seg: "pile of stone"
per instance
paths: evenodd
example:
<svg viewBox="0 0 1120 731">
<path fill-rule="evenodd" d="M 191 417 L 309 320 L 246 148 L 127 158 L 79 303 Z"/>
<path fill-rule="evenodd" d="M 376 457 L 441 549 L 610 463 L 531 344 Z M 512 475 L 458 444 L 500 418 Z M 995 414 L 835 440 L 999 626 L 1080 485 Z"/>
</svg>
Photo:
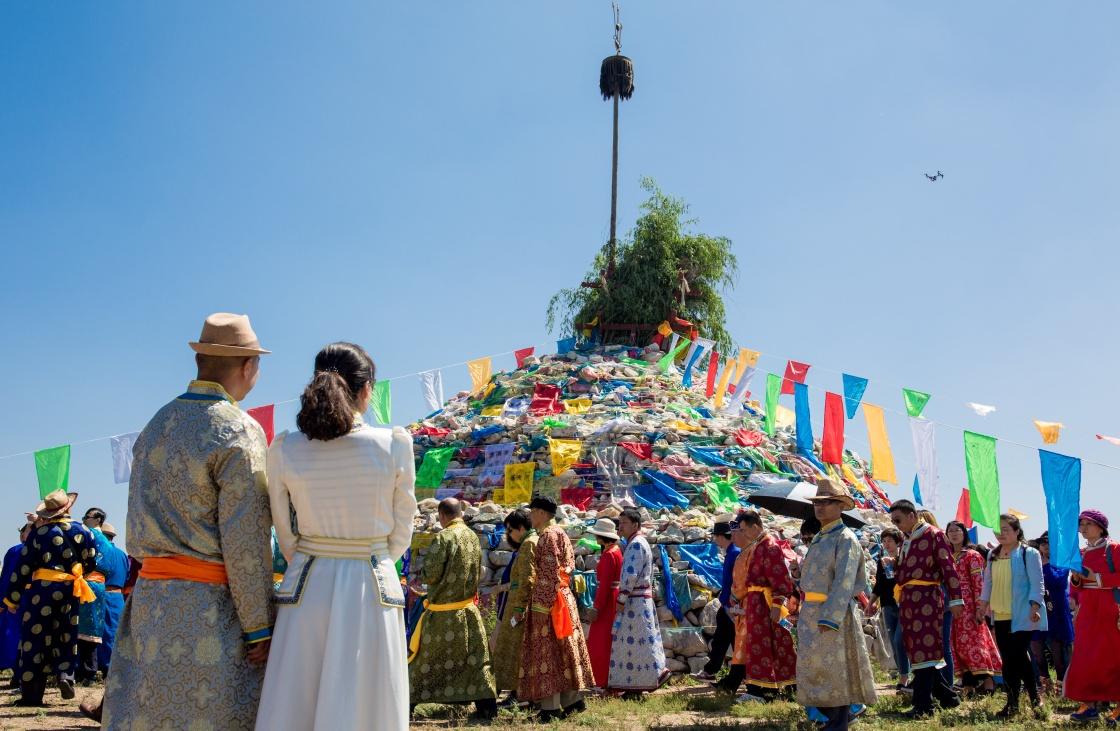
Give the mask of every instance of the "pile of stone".
<svg viewBox="0 0 1120 731">
<path fill-rule="evenodd" d="M 428 546 L 439 529 L 435 508 L 441 498 L 453 496 L 467 501 L 465 521 L 478 535 L 483 551 L 481 595 L 492 592 L 513 555 L 502 528 L 503 516 L 528 500 L 507 501 L 502 464 L 534 462 L 532 495 L 547 494 L 561 504 L 557 519 L 575 545 L 577 574 L 572 578 L 577 596 L 589 597 L 585 582 L 592 580 L 599 551 L 586 531 L 600 517 L 616 518 L 624 506 L 639 507 L 645 532 L 655 552 L 656 598 L 669 666 L 675 672 L 696 672 L 706 659 L 705 635 L 714 631 L 719 589 L 710 566 L 705 571 L 681 551 L 709 546 L 714 518 L 737 508 L 754 491 L 777 480 L 813 480 L 826 474 L 844 481 L 868 525 L 858 533 L 869 550 L 886 521 L 886 496 L 871 478 L 866 464 L 856 455 L 846 451 L 843 471 L 821 464 L 817 454 L 798 453 L 794 428 L 785 425 L 767 429 L 765 415 L 756 401 L 726 397 L 720 409 L 707 394 L 707 375 L 702 371 L 692 374 L 693 387 L 685 387 L 677 365 L 658 365 L 664 353 L 652 345 L 644 350 L 613 347 L 526 359 L 515 371 L 497 373 L 479 394 L 460 393 L 436 413 L 409 426 L 420 472 L 431 449 L 453 452 L 440 476 L 416 490 L 420 501 L 409 565 L 409 580 L 416 585 Z M 789 550 L 800 553 L 799 521 L 762 511 L 770 529 L 789 542 Z M 554 465 L 550 440 L 579 440 L 579 459 L 570 464 Z M 667 551 L 671 577 L 667 583 L 661 575 L 660 546 Z M 664 594 L 670 584 L 681 614 L 675 617 Z"/>
</svg>

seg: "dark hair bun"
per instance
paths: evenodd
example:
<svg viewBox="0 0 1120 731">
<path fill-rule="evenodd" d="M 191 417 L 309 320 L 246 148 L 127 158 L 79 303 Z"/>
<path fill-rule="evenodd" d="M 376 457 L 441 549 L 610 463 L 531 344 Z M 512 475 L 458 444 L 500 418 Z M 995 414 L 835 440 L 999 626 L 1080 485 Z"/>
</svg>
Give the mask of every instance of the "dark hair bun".
<svg viewBox="0 0 1120 731">
<path fill-rule="evenodd" d="M 359 403 L 359 394 L 364 387 L 374 381 L 375 369 L 372 359 L 360 346 L 345 342 L 337 342 L 327 346 L 316 355 L 314 376 L 301 396 L 301 408 L 296 420 L 299 430 L 310 439 L 328 441 L 348 434 L 354 426 L 354 414 L 364 410 L 364 405 Z"/>
</svg>

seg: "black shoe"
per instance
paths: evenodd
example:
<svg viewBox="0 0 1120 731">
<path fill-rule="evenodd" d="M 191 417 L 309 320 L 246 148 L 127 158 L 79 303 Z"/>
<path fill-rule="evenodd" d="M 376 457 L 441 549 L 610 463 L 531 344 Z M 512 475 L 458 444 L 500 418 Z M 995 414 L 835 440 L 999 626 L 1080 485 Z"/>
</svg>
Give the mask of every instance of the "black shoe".
<svg viewBox="0 0 1120 731">
<path fill-rule="evenodd" d="M 931 718 L 934 714 L 932 709 L 925 709 L 921 710 L 914 708 L 901 714 L 902 718 L 906 720 L 919 720 Z"/>
<path fill-rule="evenodd" d="M 539 723 L 547 723 L 556 720 L 561 720 L 563 717 L 563 711 L 559 710 L 548 710 L 540 709 L 537 715 Z"/>
<path fill-rule="evenodd" d="M 961 703 L 960 697 L 955 694 L 951 694 L 943 699 L 938 699 L 937 702 L 942 709 L 949 709 L 959 707 Z"/>
<path fill-rule="evenodd" d="M 586 702 L 582 699 L 574 703 L 563 709 L 561 718 L 567 718 L 573 715 L 586 711 Z"/>
<path fill-rule="evenodd" d="M 515 693 L 511 695 L 502 701 L 497 704 L 499 708 L 514 708 L 519 706 L 519 701 Z"/>
<path fill-rule="evenodd" d="M 22 707 L 45 707 L 46 705 L 41 698 L 36 699 L 27 697 L 22 697 L 10 704 L 11 706 Z"/>
<path fill-rule="evenodd" d="M 1010 719 L 1018 716 L 1020 711 L 1019 712 L 1018 704 L 1012 705 L 1010 703 L 994 715 L 996 718 L 1002 720 Z"/>
<path fill-rule="evenodd" d="M 61 696 L 64 700 L 71 700 L 75 698 L 76 694 L 75 687 L 73 681 L 60 679 L 58 685 Z"/>
</svg>

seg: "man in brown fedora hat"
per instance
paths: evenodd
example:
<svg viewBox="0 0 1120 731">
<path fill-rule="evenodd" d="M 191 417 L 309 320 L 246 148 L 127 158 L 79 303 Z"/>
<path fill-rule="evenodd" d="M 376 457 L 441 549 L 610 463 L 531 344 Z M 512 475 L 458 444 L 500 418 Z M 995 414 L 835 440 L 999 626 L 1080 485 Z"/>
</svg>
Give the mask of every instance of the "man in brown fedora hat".
<svg viewBox="0 0 1120 731">
<path fill-rule="evenodd" d="M 822 528 L 811 542 L 802 564 L 800 585 L 804 598 L 798 621 L 797 701 L 802 705 L 816 708 L 827 717 L 826 729 L 848 729 L 851 705 L 869 705 L 875 702 L 876 694 L 870 661 L 854 599 L 867 584 L 863 550 L 856 535 L 842 523 L 842 512 L 855 506 L 854 500 L 842 484 L 827 478 L 819 478 L 815 496 L 809 498 Z"/>
<path fill-rule="evenodd" d="M 157 411 L 135 442 L 127 521 L 127 550 L 144 564 L 122 617 L 104 704 L 105 728 L 158 728 L 253 729 L 274 620 L 272 593 L 271 514 L 265 479 L 266 440 L 262 427 L 237 406 L 256 384 L 262 348 L 245 315 L 218 313 L 207 318 L 198 341 L 191 342 L 199 375 L 182 394 Z"/>
<path fill-rule="evenodd" d="M 2 601 L 10 612 L 21 612 L 20 655 L 15 672 L 21 683 L 22 698 L 15 704 L 23 706 L 41 706 L 48 677 L 57 676 L 60 691 L 64 700 L 75 697 L 73 675 L 79 664 L 78 635 L 79 605 L 95 598 L 85 578 L 94 569 L 96 553 L 92 533 L 80 523 L 70 519 L 69 511 L 78 495 L 57 490 L 48 494 L 35 510 L 35 527 L 22 547 L 19 567 L 8 578 L 8 589 Z"/>
</svg>

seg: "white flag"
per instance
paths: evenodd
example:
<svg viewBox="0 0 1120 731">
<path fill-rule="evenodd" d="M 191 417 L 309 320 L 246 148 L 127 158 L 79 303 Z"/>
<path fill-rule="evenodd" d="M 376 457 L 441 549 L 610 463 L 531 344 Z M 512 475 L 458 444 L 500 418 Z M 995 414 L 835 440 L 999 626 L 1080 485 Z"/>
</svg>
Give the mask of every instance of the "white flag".
<svg viewBox="0 0 1120 731">
<path fill-rule="evenodd" d="M 739 379 L 735 385 L 735 392 L 722 411 L 726 414 L 738 415 L 746 396 L 750 382 L 756 370 L 755 366 L 747 366 L 744 370 Z"/>
<path fill-rule="evenodd" d="M 441 371 L 436 370 L 422 372 L 419 375 L 423 396 L 428 408 L 433 412 L 442 408 L 444 401 L 444 396 Z"/>
<path fill-rule="evenodd" d="M 910 420 L 917 473 L 922 502 L 925 507 L 932 510 L 938 508 L 937 491 L 937 472 L 935 452 L 935 426 L 934 422 L 918 417 L 911 417 Z"/>
<path fill-rule="evenodd" d="M 135 442 L 139 435 L 138 432 L 111 437 L 111 447 L 113 462 L 114 479 L 116 484 L 128 483 L 130 479 L 133 460 L 133 450 Z"/>
<path fill-rule="evenodd" d="M 1105 435 L 1097 434 L 1096 439 L 1106 441 L 1116 446 L 1120 446 L 1120 438 Z"/>
<path fill-rule="evenodd" d="M 970 402 L 965 404 L 978 415 L 984 417 L 997 410 L 995 406 L 988 405 Z"/>
</svg>

